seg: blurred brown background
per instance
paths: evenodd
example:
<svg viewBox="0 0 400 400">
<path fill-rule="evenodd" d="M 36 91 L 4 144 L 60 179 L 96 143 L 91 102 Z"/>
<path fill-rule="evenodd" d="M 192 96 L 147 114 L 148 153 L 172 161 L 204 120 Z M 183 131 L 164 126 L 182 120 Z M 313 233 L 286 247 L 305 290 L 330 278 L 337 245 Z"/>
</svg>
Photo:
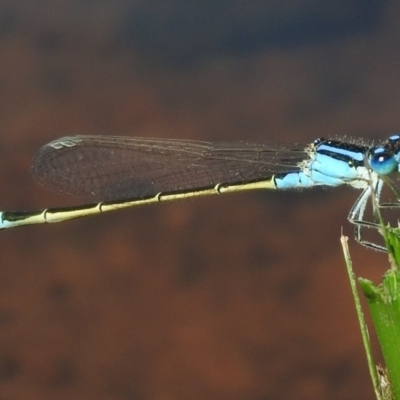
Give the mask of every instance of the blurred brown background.
<svg viewBox="0 0 400 400">
<path fill-rule="evenodd" d="M 112 214 L 55 225 L 26 227 L 1 232 L 0 297 L 0 400 L 59 399 L 133 400 L 208 399 L 374 399 L 339 242 L 341 228 L 352 237 L 346 215 L 359 193 L 349 188 L 287 193 L 246 193 L 122 211 Z M 318 137 L 344 136 L 383 139 L 400 129 L 400 2 L 379 0 L 325 1 L 261 1 L 249 0 L 188 2 L 184 0 L 146 1 L 1 1 L 0 6 L 0 159 L 1 209 L 27 209 L 76 204 L 80 200 L 60 197 L 37 186 L 29 175 L 30 158 L 41 145 L 65 134 L 98 134 L 214 140 L 254 140 L 308 143 Z M 377 280 L 386 267 L 386 257 L 363 248 L 350 240 L 355 265 L 360 275 Z"/>
</svg>

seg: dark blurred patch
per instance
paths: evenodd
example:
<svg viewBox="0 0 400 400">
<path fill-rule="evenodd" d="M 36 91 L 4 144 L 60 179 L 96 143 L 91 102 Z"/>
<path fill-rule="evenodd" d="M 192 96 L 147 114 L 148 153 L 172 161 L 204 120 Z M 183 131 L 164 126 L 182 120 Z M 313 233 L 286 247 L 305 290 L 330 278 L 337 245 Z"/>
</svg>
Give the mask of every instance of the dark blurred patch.
<svg viewBox="0 0 400 400">
<path fill-rule="evenodd" d="M 71 287 L 67 284 L 63 282 L 55 282 L 50 285 L 50 286 L 47 291 L 47 293 L 50 299 L 57 301 L 63 301 L 68 299 L 71 297 L 72 291 Z"/>
<path fill-rule="evenodd" d="M 181 261 L 178 267 L 178 275 L 177 277 L 179 286 L 186 289 L 199 282 L 209 272 L 207 266 L 206 262 L 200 248 L 193 246 L 189 243 L 185 243 L 185 245 L 180 247 L 180 251 Z"/>
<path fill-rule="evenodd" d="M 327 371 L 325 376 L 329 378 L 328 379 L 327 383 L 330 388 L 330 390 L 334 390 L 340 393 L 341 392 L 346 393 L 346 389 L 347 389 L 353 385 L 357 384 L 354 380 L 354 378 L 357 373 L 357 363 L 355 353 L 350 352 L 344 356 L 338 357 L 335 363 L 328 364 L 323 368 Z"/>
<path fill-rule="evenodd" d="M 288 279 L 280 285 L 279 289 L 280 299 L 282 303 L 290 304 L 299 301 L 300 296 L 302 296 L 309 288 L 309 280 L 303 275 L 298 274 L 296 275 L 290 275 Z"/>
<path fill-rule="evenodd" d="M 15 377 L 18 373 L 20 369 L 20 365 L 18 361 L 13 355 L 4 353 L 0 355 L 0 382 L 8 381 L 9 380 Z"/>
<path fill-rule="evenodd" d="M 75 363 L 67 358 L 58 361 L 56 365 L 54 366 L 52 380 L 52 385 L 57 387 L 60 386 L 67 386 L 72 384 L 77 381 L 78 375 L 76 368 Z"/>
<path fill-rule="evenodd" d="M 67 36 L 65 32 L 56 31 L 53 29 L 47 29 L 49 30 L 39 31 L 37 35 L 37 49 L 45 54 L 56 54 L 63 51 L 63 50 L 68 44 Z"/>
<path fill-rule="evenodd" d="M 37 76 L 36 81 L 38 85 L 43 91 L 56 97 L 62 98 L 73 90 L 73 79 L 67 71 L 50 67 L 50 68 L 40 72 Z"/>
<path fill-rule="evenodd" d="M 9 34 L 10 32 L 14 31 L 17 25 L 18 15 L 15 9 L 14 9 L 10 7 L 5 7 L 4 9 L 0 10 L 0 38 L 5 35 Z"/>
<path fill-rule="evenodd" d="M 224 0 L 205 1 L 195 4 L 179 0 L 156 6 L 153 2 L 140 2 L 131 7 L 123 22 L 118 36 L 120 40 L 150 58 L 161 59 L 174 65 L 187 65 L 197 60 L 217 53 L 238 54 L 248 53 L 263 49 L 282 47 L 289 47 L 337 39 L 361 32 L 373 30 L 376 26 L 388 1 L 368 0 L 355 0 L 344 2 L 338 2 L 333 0 L 321 1 L 305 1 L 289 4 L 286 8 L 282 2 L 266 1 L 267 2 L 237 0 L 228 2 Z"/>
<path fill-rule="evenodd" d="M 5 326 L 9 324 L 15 320 L 17 316 L 10 311 L 5 309 L 4 310 L 0 310 L 0 327 L 3 326 Z"/>
</svg>

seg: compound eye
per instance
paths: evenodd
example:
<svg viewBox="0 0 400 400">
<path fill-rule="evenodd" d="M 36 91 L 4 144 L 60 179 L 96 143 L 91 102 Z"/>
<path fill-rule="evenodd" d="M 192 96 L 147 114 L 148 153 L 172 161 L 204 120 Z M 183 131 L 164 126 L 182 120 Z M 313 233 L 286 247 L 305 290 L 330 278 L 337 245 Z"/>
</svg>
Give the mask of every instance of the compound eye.
<svg viewBox="0 0 400 400">
<path fill-rule="evenodd" d="M 372 169 L 379 175 L 387 175 L 397 170 L 398 170 L 398 163 L 393 154 L 389 152 L 382 148 L 375 148 L 371 149 L 369 162 Z"/>
</svg>

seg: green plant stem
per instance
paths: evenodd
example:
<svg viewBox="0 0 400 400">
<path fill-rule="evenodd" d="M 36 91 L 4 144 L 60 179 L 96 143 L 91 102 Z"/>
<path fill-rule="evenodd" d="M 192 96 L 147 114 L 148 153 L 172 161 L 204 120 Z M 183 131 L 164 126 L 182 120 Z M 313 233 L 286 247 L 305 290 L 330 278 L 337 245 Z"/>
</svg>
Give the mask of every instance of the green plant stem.
<svg viewBox="0 0 400 400">
<path fill-rule="evenodd" d="M 364 316 L 361 305 L 360 299 L 358 294 L 357 287 L 356 278 L 353 269 L 348 244 L 348 238 L 342 235 L 341 242 L 348 274 L 352 293 L 355 304 L 356 311 L 361 331 L 362 338 L 364 347 L 366 354 L 368 366 L 375 393 L 378 400 L 384 400 L 380 388 L 380 383 L 372 353 L 371 343 L 369 337 L 368 328 Z"/>
<path fill-rule="evenodd" d="M 400 275 L 397 270 L 390 269 L 384 276 L 382 284 L 376 287 L 371 281 L 360 278 L 359 281 L 364 294 L 366 296 L 375 329 L 387 369 L 394 399 L 400 399 Z"/>
</svg>

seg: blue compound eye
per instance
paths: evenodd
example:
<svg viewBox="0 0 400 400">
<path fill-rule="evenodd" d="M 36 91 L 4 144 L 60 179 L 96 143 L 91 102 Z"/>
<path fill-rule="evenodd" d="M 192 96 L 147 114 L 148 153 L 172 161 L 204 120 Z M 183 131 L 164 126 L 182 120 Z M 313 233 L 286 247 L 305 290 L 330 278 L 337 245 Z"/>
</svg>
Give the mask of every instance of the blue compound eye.
<svg viewBox="0 0 400 400">
<path fill-rule="evenodd" d="M 387 175 L 393 172 L 398 169 L 398 163 L 393 154 L 389 152 L 382 148 L 375 148 L 371 149 L 369 162 L 371 167 L 377 174 L 382 175 Z"/>
</svg>

